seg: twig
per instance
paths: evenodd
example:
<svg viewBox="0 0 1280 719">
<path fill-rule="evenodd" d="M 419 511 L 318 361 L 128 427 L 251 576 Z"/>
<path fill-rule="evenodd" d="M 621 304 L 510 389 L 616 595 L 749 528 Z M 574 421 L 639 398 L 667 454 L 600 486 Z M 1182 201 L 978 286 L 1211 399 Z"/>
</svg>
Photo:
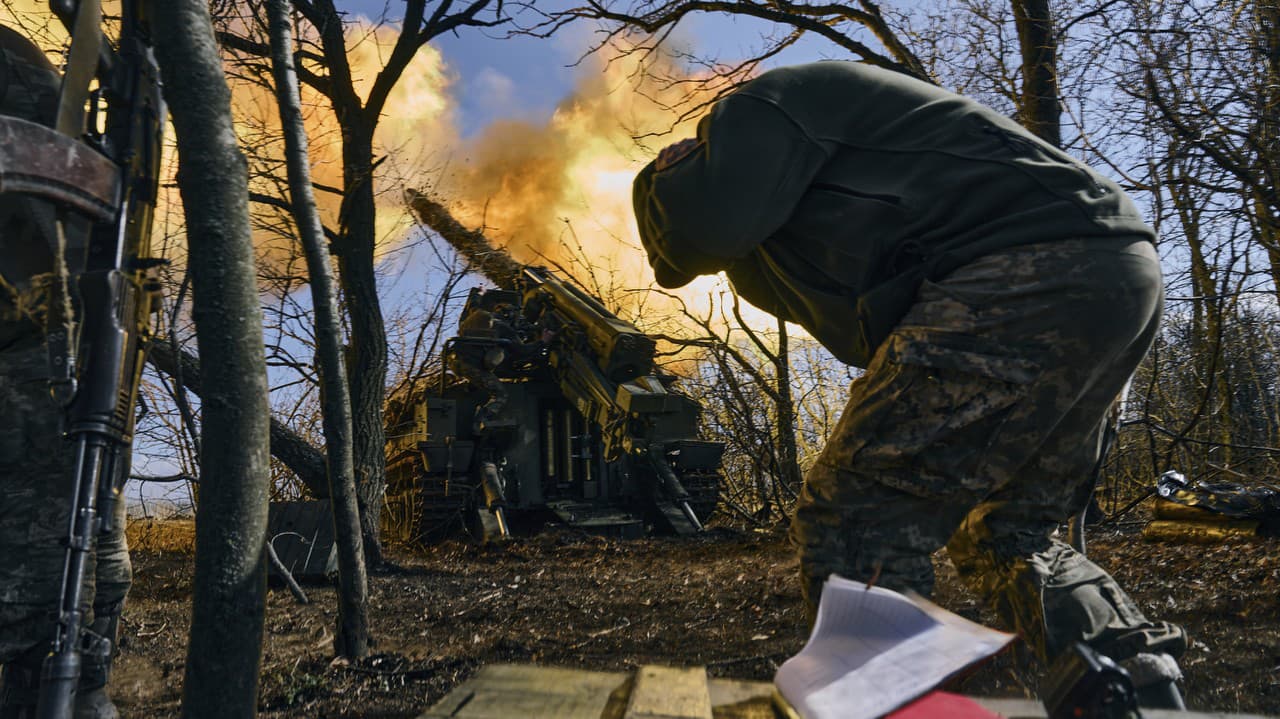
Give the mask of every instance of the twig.
<svg viewBox="0 0 1280 719">
<path fill-rule="evenodd" d="M 144 633 L 140 631 L 136 633 L 136 636 L 140 638 L 145 638 L 155 636 L 161 634 L 168 627 L 168 623 L 164 621 L 158 629 L 153 632 L 148 633 Z"/>
<path fill-rule="evenodd" d="M 299 604 L 309 604 L 309 599 L 289 570 L 283 563 L 278 556 L 271 542 L 267 542 L 265 545 L 268 557 L 273 566 L 283 577 L 287 586 Z"/>
<path fill-rule="evenodd" d="M 616 626 L 606 629 L 590 633 L 588 638 L 568 646 L 569 649 L 577 649 L 595 639 L 612 633 L 631 626 L 630 620 L 624 617 L 622 621 Z"/>
<path fill-rule="evenodd" d="M 454 613 L 450 618 L 458 618 L 467 614 L 477 609 L 479 604 L 490 601 L 502 594 L 502 590 L 499 589 L 477 598 L 471 605 L 466 608 Z"/>
<path fill-rule="evenodd" d="M 371 676 L 386 677 L 401 676 L 407 678 L 424 678 L 433 676 L 436 671 L 432 668 L 408 668 L 392 670 L 382 670 L 371 668 L 362 667 L 354 664 L 347 664 L 341 668 L 349 671 Z"/>
</svg>

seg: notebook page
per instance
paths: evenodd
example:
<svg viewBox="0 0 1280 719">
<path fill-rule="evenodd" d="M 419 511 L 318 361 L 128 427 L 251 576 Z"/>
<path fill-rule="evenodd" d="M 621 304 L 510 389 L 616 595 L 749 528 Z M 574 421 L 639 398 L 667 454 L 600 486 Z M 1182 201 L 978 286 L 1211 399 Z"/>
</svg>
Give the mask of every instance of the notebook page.
<svg viewBox="0 0 1280 719">
<path fill-rule="evenodd" d="M 985 628 L 920 599 L 833 576 L 824 587 L 814 631 L 803 650 L 782 665 L 774 678 L 779 690 L 804 717 L 878 717 L 929 691 L 963 668 L 1000 650 L 1013 636 Z"/>
</svg>

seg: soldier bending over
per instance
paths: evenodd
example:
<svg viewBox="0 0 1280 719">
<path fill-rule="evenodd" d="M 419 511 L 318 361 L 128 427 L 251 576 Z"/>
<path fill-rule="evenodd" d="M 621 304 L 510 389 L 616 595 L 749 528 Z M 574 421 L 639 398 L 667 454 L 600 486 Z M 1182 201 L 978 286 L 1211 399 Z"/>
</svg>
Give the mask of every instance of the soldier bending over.
<svg viewBox="0 0 1280 719">
<path fill-rule="evenodd" d="M 1144 707 L 1179 707 L 1177 662 L 1188 643 L 1181 627 L 1148 620 L 1108 574 L 1051 534 L 1088 502 L 1091 469 L 1097 459 L 1105 413 L 1152 344 L 1162 309 L 1162 276 L 1151 230 L 1119 186 L 977 102 L 888 70 L 844 62 L 823 62 L 768 71 L 713 105 L 694 138 L 670 146 L 634 180 L 634 201 L 640 232 L 659 285 L 679 288 L 698 275 L 724 271 L 746 300 L 806 328 L 841 360 L 868 370 L 853 386 L 846 410 L 807 479 L 795 512 L 791 535 L 800 552 L 803 594 L 812 613 L 828 574 L 929 594 L 934 581 L 930 555 L 945 545 L 959 574 L 1048 662 L 1080 640 L 1129 669 Z"/>
</svg>

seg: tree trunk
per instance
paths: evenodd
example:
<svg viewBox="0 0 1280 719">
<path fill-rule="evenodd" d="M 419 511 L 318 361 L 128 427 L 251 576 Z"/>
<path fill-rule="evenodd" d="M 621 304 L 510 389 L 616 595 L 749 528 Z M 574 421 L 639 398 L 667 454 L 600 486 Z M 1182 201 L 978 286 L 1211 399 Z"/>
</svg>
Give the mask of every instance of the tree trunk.
<svg viewBox="0 0 1280 719">
<path fill-rule="evenodd" d="M 1020 43 L 1023 81 L 1019 111 L 1021 123 L 1038 136 L 1056 147 L 1061 147 L 1061 122 L 1060 93 L 1057 74 L 1057 41 L 1048 0 L 1011 0 L 1012 7 Z"/>
<path fill-rule="evenodd" d="M 351 113 L 338 112 L 343 121 L 344 189 L 340 237 L 335 246 L 351 330 L 348 377 L 353 419 L 353 446 L 365 556 L 369 564 L 376 567 L 383 562 L 380 540 L 380 515 L 385 489 L 385 436 L 382 417 L 387 369 L 387 343 L 376 283 L 374 255 L 376 214 L 372 181 L 372 127 Z"/>
<path fill-rule="evenodd" d="M 315 318 L 315 329 L 322 398 L 322 412 L 328 462 L 328 480 L 338 552 L 339 590 L 338 629 L 334 640 L 337 655 L 355 659 L 369 655 L 368 608 L 368 582 L 362 547 L 362 536 L 353 465 L 351 404 L 347 390 L 334 283 L 322 225 L 311 187 L 310 163 L 296 74 L 293 66 L 289 0 L 269 0 L 268 7 L 274 77 L 286 148 L 287 174 L 294 216 L 307 263 Z"/>
<path fill-rule="evenodd" d="M 803 480 L 798 461 L 798 450 L 796 436 L 796 410 L 791 385 L 791 374 L 789 360 L 789 339 L 785 321 L 778 318 L 778 349 L 774 361 L 776 369 L 778 445 L 778 457 L 782 482 L 787 492 L 793 495 L 798 491 Z M 779 506 L 787 506 L 785 502 L 779 497 Z"/>
<path fill-rule="evenodd" d="M 1259 99 L 1258 125 L 1257 129 L 1259 154 L 1257 176 L 1262 178 L 1258 185 L 1274 189 L 1280 182 L 1280 3 L 1275 0 L 1256 0 L 1255 5 L 1260 49 L 1264 68 Z M 1259 244 L 1267 250 L 1270 262 L 1271 276 L 1277 295 L 1280 299 L 1280 206 L 1255 189 L 1253 198 L 1259 231 Z"/>
<path fill-rule="evenodd" d="M 197 339 L 205 360 L 202 436 L 201 495 L 198 509 L 192 618 L 183 689 L 183 717 L 253 717 L 256 712 L 266 589 L 265 545 L 269 483 L 269 411 L 262 328 L 248 210 L 247 165 L 238 148 L 230 111 L 230 99 L 206 4 L 203 0 L 171 0 L 153 5 L 157 54 L 176 133 L 180 161 L 179 182 L 187 225 Z"/>
</svg>

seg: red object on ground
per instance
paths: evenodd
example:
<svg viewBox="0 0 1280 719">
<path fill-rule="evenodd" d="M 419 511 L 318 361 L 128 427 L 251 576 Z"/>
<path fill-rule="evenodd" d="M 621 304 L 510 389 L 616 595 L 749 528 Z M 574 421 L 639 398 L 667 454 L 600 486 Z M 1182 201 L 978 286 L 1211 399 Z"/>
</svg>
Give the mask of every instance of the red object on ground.
<svg viewBox="0 0 1280 719">
<path fill-rule="evenodd" d="M 940 691 L 934 691 L 887 715 L 886 719 L 1002 719 L 1001 715 L 992 712 L 973 700 L 961 695 Z"/>
</svg>

